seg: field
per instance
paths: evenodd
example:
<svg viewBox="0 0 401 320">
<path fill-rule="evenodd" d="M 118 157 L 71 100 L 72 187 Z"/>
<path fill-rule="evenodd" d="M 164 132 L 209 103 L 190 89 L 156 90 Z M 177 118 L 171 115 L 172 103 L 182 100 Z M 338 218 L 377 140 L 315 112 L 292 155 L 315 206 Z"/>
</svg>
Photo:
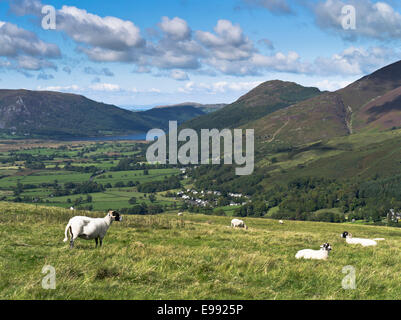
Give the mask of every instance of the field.
<svg viewBox="0 0 401 320">
<path fill-rule="evenodd" d="M 63 243 L 65 225 L 72 214 L 68 209 L 0 202 L 0 299 L 330 299 L 401 299 L 401 266 L 401 230 L 397 228 L 369 226 L 356 224 L 334 224 L 310 222 L 287 221 L 281 226 L 276 220 L 245 218 L 249 230 L 236 230 L 229 228 L 230 218 L 185 213 L 182 218 L 175 213 L 147 216 L 124 216 L 123 222 L 112 224 L 101 249 L 94 249 L 94 242 L 77 239 L 75 250 L 68 250 L 68 244 Z M 327 261 L 298 261 L 294 257 L 298 250 L 306 248 L 318 249 L 323 242 L 330 242 L 333 249 Z M 346 230 L 355 236 L 371 238 L 382 237 L 387 238 L 376 247 L 363 248 L 347 245 L 339 235 Z M 52 265 L 56 271 L 56 290 L 44 290 L 41 285 L 44 275 L 40 272 L 45 265 Z M 346 290 L 342 289 L 343 267 L 352 265 L 356 271 L 356 290 Z M 86 215 L 103 216 L 103 212 L 81 212 Z"/>
<path fill-rule="evenodd" d="M 12 145 L 0 140 L 0 150 L 4 151 L 0 155 L 0 200 L 31 203 L 68 208 L 72 206 L 85 209 L 90 207 L 95 210 L 119 209 L 131 207 L 130 199 L 136 197 L 136 204 L 150 204 L 158 206 L 165 206 L 174 205 L 175 201 L 171 198 L 165 198 L 161 192 L 154 192 L 154 200 L 150 201 L 145 193 L 138 192 L 138 185 L 154 181 L 162 181 L 181 172 L 176 168 L 158 168 L 154 166 L 147 166 L 139 169 L 138 165 L 143 161 L 143 143 L 137 142 L 46 142 L 38 140 L 28 140 L 23 143 L 18 141 Z M 105 187 L 103 192 L 95 191 L 75 192 L 74 187 L 90 182 L 101 184 Z M 123 160 L 130 161 L 137 166 L 127 171 L 121 168 L 115 169 Z M 68 190 L 59 191 L 65 188 L 66 184 L 75 184 Z M 97 170 L 104 173 L 94 175 Z M 22 185 L 18 191 L 18 185 Z"/>
</svg>

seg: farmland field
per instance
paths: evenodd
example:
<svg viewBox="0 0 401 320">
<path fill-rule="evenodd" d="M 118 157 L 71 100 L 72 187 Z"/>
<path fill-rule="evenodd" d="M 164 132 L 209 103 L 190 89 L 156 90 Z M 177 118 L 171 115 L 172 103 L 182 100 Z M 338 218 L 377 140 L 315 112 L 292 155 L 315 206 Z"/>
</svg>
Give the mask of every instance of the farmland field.
<svg viewBox="0 0 401 320">
<path fill-rule="evenodd" d="M 100 249 L 94 249 L 94 242 L 78 239 L 73 251 L 63 242 L 65 225 L 73 214 L 67 209 L 1 202 L 0 207 L 0 299 L 257 299 L 401 299 L 400 269 L 401 251 L 401 230 L 397 228 L 360 225 L 288 221 L 280 226 L 276 220 L 245 218 L 249 230 L 230 229 L 230 218 L 185 213 L 181 218 L 175 213 L 147 216 L 125 216 L 121 223 L 113 223 Z M 299 261 L 294 258 L 296 251 L 306 248 L 318 249 L 323 242 L 330 242 L 333 248 L 327 261 Z M 377 247 L 348 246 L 339 235 L 346 230 L 359 237 L 374 238 L 381 237 L 386 238 Z M 56 290 L 44 290 L 41 285 L 44 275 L 40 272 L 45 265 L 54 266 L 56 273 Z M 347 275 L 341 272 L 345 266 L 355 267 L 356 289 L 346 290 L 342 288 L 342 279 Z M 82 214 L 99 217 L 105 216 L 103 212 L 82 212 Z"/>
</svg>

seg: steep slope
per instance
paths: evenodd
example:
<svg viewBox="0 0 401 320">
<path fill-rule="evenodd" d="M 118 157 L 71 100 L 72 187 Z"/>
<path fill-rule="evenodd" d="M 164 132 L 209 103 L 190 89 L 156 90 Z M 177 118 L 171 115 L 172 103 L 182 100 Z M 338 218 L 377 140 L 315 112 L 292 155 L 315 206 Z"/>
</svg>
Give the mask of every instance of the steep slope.
<svg viewBox="0 0 401 320">
<path fill-rule="evenodd" d="M 243 127 L 255 128 L 257 137 L 264 142 L 281 141 L 293 145 L 297 145 L 355 133 L 372 129 L 385 130 L 401 125 L 400 99 L 401 91 L 401 62 L 397 62 L 364 77 L 345 88 L 332 93 L 325 93 L 321 95 L 277 111 L 253 122 L 247 124 Z"/>
<path fill-rule="evenodd" d="M 364 105 L 358 113 L 358 121 L 355 126 L 357 130 L 365 128 L 374 129 L 392 128 L 401 126 L 401 87 L 398 87 Z"/>
<path fill-rule="evenodd" d="M 235 102 L 215 112 L 200 117 L 186 123 L 182 126 L 197 130 L 205 128 L 237 128 L 245 124 L 260 118 L 277 110 L 282 109 L 296 103 L 321 94 L 318 88 L 307 88 L 291 82 L 285 82 L 276 80 L 266 82 L 260 85 L 245 95 L 240 98 Z"/>
<path fill-rule="evenodd" d="M 335 93 L 325 93 L 319 96 L 299 103 L 278 111 L 251 123 L 247 124 L 243 127 L 255 129 L 256 139 L 264 141 L 271 142 L 275 140 L 279 140 L 292 143 L 296 145 L 318 140 L 330 138 L 336 136 L 346 135 L 350 133 L 350 129 L 347 125 L 348 112 L 339 95 Z"/>
</svg>

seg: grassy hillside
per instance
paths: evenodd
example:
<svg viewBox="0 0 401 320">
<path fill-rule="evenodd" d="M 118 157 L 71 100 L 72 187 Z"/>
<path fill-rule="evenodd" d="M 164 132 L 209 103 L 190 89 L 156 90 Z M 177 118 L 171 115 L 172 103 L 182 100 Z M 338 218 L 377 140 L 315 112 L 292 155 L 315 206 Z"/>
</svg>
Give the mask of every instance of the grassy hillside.
<svg viewBox="0 0 401 320">
<path fill-rule="evenodd" d="M 250 230 L 234 230 L 228 227 L 231 218 L 184 214 L 182 219 L 175 214 L 152 216 L 124 216 L 123 222 L 113 224 L 105 239 L 103 248 L 94 250 L 94 242 L 78 239 L 74 250 L 68 250 L 68 244 L 63 243 L 65 225 L 72 214 L 69 210 L 18 204 L 0 203 L 0 299 L 7 299 L 399 299 L 401 290 L 400 272 L 401 250 L 401 229 L 345 224 L 333 224 L 286 221 L 284 226 L 273 220 L 245 218 Z M 311 248 L 318 249 L 321 243 L 330 241 L 333 249 L 327 261 L 298 261 L 294 257 L 298 249 Z M 346 230 L 357 236 L 370 238 L 383 237 L 387 239 L 376 247 L 364 248 L 346 245 L 339 235 Z M 41 271 L 44 265 L 52 265 L 56 270 L 57 290 L 44 290 L 41 286 L 43 275 Z M 342 268 L 349 265 L 356 269 L 356 290 L 344 290 L 341 285 L 343 277 Z M 82 212 L 86 215 L 102 216 L 105 214 Z"/>
</svg>

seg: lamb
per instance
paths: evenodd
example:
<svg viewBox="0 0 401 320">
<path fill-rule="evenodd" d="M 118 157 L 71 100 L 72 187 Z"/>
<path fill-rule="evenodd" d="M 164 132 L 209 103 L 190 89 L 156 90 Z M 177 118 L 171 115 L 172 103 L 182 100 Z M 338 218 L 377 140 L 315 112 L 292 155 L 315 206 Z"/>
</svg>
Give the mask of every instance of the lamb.
<svg viewBox="0 0 401 320">
<path fill-rule="evenodd" d="M 97 247 L 98 245 L 98 240 L 100 240 L 100 246 L 102 246 L 102 242 L 107 232 L 113 221 L 122 221 L 122 218 L 118 212 L 110 210 L 107 215 L 103 218 L 93 218 L 81 216 L 76 216 L 70 219 L 66 227 L 65 232 L 65 237 L 63 241 L 67 242 L 70 235 L 70 249 L 72 249 L 74 245 L 74 241 L 79 237 L 86 240 L 90 240 L 94 239 Z"/>
<path fill-rule="evenodd" d="M 377 241 L 382 241 L 386 239 L 382 238 L 369 239 L 359 238 L 353 238 L 352 234 L 345 231 L 342 235 L 341 233 L 341 237 L 346 239 L 346 242 L 349 244 L 360 244 L 364 247 L 369 246 L 375 246 L 377 245 Z"/>
<path fill-rule="evenodd" d="M 244 221 L 237 219 L 233 219 L 231 222 L 231 227 L 236 228 L 245 228 L 247 230 L 248 228 L 246 224 L 245 225 Z"/>
<path fill-rule="evenodd" d="M 307 249 L 299 250 L 295 256 L 296 259 L 304 258 L 305 259 L 326 260 L 328 257 L 329 251 L 333 250 L 332 249 L 329 243 L 324 243 L 324 244 L 320 246 L 320 250 Z"/>
</svg>

